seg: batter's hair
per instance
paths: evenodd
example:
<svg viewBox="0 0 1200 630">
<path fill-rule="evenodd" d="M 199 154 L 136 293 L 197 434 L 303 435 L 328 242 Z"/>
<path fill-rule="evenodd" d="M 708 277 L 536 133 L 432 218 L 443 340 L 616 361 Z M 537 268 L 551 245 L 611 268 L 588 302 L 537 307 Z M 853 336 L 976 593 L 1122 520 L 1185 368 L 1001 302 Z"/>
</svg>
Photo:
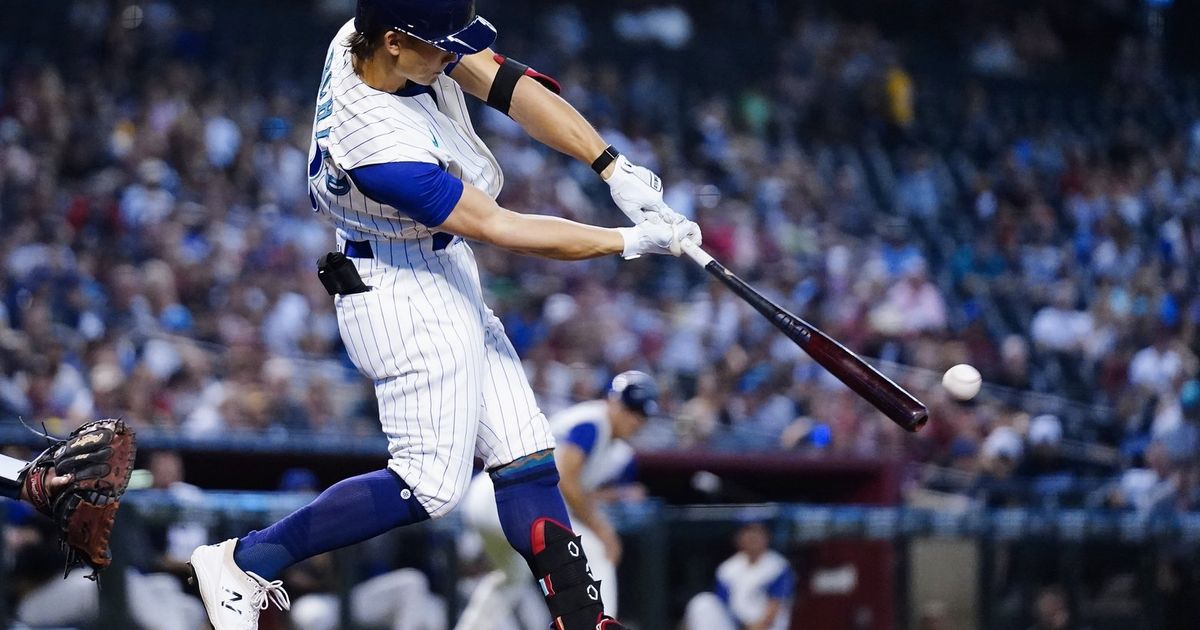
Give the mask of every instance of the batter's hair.
<svg viewBox="0 0 1200 630">
<path fill-rule="evenodd" d="M 379 29 L 369 33 L 365 33 L 355 32 L 348 36 L 344 44 L 349 48 L 352 55 L 356 61 L 365 61 L 371 58 L 375 53 L 383 44 L 385 35 L 387 31 L 383 29 Z"/>
</svg>

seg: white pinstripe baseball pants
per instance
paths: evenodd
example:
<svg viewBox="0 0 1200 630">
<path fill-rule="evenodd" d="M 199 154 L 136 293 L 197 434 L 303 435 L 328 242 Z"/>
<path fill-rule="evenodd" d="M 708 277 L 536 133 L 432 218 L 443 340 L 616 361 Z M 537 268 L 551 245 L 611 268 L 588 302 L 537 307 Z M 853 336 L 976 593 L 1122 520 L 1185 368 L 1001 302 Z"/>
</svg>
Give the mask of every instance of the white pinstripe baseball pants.
<svg viewBox="0 0 1200 630">
<path fill-rule="evenodd" d="M 434 250 L 432 239 L 371 241 L 374 259 L 352 259 L 371 292 L 335 297 L 339 328 L 350 357 L 359 370 L 374 381 L 382 427 L 389 439 L 390 467 L 408 484 L 432 518 L 448 514 L 465 493 L 477 454 L 489 469 L 555 446 L 547 421 L 538 407 L 520 362 L 497 317 L 484 303 L 473 251 L 458 238 L 443 250 Z"/>
</svg>

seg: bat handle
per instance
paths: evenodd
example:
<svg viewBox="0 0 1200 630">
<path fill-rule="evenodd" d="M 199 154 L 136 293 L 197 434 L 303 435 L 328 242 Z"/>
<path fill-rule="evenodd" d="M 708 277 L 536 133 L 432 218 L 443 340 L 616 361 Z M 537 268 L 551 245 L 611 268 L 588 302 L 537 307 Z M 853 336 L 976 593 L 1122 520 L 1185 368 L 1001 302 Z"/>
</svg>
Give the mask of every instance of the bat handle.
<svg viewBox="0 0 1200 630">
<path fill-rule="evenodd" d="M 689 239 L 685 239 L 680 242 L 680 247 L 683 253 L 701 267 L 706 267 L 709 263 L 713 262 L 714 258 L 701 248 L 701 246 Z"/>
</svg>

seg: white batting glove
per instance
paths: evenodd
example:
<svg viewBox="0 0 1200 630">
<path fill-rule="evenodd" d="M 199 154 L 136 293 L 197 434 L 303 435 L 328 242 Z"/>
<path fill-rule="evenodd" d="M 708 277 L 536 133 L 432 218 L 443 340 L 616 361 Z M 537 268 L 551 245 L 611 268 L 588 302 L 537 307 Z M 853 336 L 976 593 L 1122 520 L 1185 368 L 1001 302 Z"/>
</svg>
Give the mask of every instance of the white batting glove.
<svg viewBox="0 0 1200 630">
<path fill-rule="evenodd" d="M 613 200 L 624 214 L 635 224 L 641 224 L 647 217 L 656 215 L 666 223 L 675 224 L 686 222 L 686 218 L 667 206 L 663 199 L 663 188 L 661 180 L 656 174 L 643 167 L 634 165 L 622 154 L 615 159 L 613 172 L 607 180 Z"/>
<path fill-rule="evenodd" d="M 700 228 L 696 223 L 685 219 L 679 223 L 665 223 L 659 216 L 651 215 L 633 227 L 617 228 L 624 240 L 624 249 L 622 256 L 627 260 L 636 258 L 644 254 L 660 254 L 678 256 L 682 254 L 681 243 L 685 240 L 689 240 L 699 245 L 703 242 Z"/>
</svg>

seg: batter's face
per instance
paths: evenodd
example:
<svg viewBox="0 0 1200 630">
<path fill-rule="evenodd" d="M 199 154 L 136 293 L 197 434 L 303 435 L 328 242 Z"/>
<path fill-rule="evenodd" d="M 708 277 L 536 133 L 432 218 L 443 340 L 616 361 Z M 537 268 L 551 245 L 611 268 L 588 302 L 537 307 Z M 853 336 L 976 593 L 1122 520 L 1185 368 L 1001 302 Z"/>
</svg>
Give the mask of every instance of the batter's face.
<svg viewBox="0 0 1200 630">
<path fill-rule="evenodd" d="M 411 82 L 423 85 L 431 85 L 450 63 L 457 59 L 455 54 L 437 48 L 432 45 L 403 33 L 392 31 L 387 34 L 385 43 L 388 51 L 392 56 L 392 61 L 395 72 Z"/>
</svg>

